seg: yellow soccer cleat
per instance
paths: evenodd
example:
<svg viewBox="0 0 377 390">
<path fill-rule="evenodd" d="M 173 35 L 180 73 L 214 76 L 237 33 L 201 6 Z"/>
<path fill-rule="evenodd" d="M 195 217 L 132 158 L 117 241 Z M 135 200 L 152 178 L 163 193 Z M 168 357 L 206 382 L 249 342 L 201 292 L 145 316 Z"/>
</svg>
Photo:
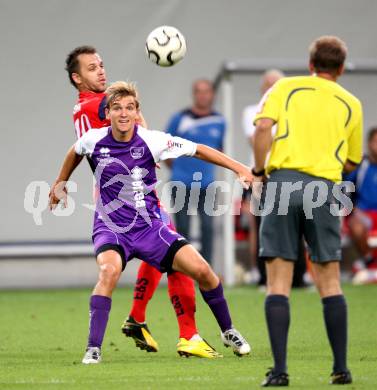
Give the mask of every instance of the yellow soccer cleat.
<svg viewBox="0 0 377 390">
<path fill-rule="evenodd" d="M 134 339 L 136 346 L 142 350 L 146 350 L 148 352 L 158 352 L 158 344 L 153 338 L 150 332 L 146 323 L 140 323 L 135 320 L 131 315 L 125 321 L 122 327 L 122 331 L 127 337 L 131 337 Z"/>
<path fill-rule="evenodd" d="M 177 353 L 181 356 L 187 357 L 194 356 L 204 358 L 219 358 L 224 356 L 220 354 L 203 339 L 197 340 L 188 340 L 184 338 L 180 338 L 177 347 Z"/>
</svg>

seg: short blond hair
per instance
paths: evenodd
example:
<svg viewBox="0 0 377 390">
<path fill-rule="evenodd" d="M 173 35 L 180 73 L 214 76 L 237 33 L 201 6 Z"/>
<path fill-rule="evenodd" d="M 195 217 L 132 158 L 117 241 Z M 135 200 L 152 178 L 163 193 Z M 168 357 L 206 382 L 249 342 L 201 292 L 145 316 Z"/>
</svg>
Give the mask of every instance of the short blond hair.
<svg viewBox="0 0 377 390">
<path fill-rule="evenodd" d="M 105 92 L 107 100 L 106 108 L 107 106 L 108 110 L 116 99 L 128 96 L 134 96 L 137 110 L 139 110 L 140 104 L 138 98 L 138 93 L 135 84 L 122 81 L 118 81 L 113 83 L 107 88 Z"/>
</svg>

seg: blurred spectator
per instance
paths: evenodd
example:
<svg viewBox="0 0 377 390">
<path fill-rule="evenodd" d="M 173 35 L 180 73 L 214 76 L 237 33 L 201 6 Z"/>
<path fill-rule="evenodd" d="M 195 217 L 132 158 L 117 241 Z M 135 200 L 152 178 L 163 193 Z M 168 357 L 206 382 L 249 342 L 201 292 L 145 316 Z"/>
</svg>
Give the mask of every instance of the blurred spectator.
<svg viewBox="0 0 377 390">
<path fill-rule="evenodd" d="M 249 283 L 257 283 L 260 285 L 264 285 L 266 281 L 265 269 L 263 261 L 258 262 L 258 231 L 260 223 L 260 217 L 249 213 L 249 242 L 250 258 L 251 260 L 245 276 L 245 281 Z M 253 138 L 255 130 L 255 127 L 253 123 L 259 107 L 259 103 L 244 107 L 242 121 L 244 133 L 247 138 L 251 148 L 251 157 L 250 166 L 254 166 L 253 149 Z M 273 86 L 280 78 L 284 77 L 284 74 L 278 70 L 272 69 L 266 71 L 262 76 L 260 87 L 261 96 L 263 96 L 267 90 Z M 243 193 L 242 200 L 243 205 L 242 210 L 243 211 L 250 207 L 251 188 Z"/>
<path fill-rule="evenodd" d="M 183 207 L 175 213 L 175 218 L 177 230 L 180 234 L 191 240 L 190 233 L 190 217 L 198 212 L 200 220 L 200 241 L 201 247 L 200 252 L 207 261 L 212 262 L 213 232 L 213 218 L 210 212 L 216 203 L 216 192 L 210 185 L 215 179 L 215 166 L 201 160 L 184 157 L 168 162 L 172 170 L 171 180 L 185 184 L 182 193 L 178 187 L 173 185 L 173 201 L 178 210 L 184 201 L 178 197 L 185 197 Z M 213 109 L 215 94 L 213 83 L 205 79 L 199 79 L 192 84 L 192 93 L 193 103 L 191 107 L 178 112 L 172 116 L 166 130 L 174 136 L 178 136 L 195 142 L 207 145 L 218 150 L 222 150 L 225 132 L 225 118 Z"/>
<path fill-rule="evenodd" d="M 264 261 L 258 258 L 258 249 L 259 245 L 258 238 L 258 232 L 260 224 L 260 216 L 256 216 L 252 213 L 249 213 L 250 228 L 249 231 L 249 248 L 251 257 L 251 261 L 245 277 L 245 281 L 251 283 L 256 283 L 259 285 L 265 285 L 266 281 L 265 265 Z M 254 144 L 254 137 L 255 127 L 253 123 L 259 107 L 259 103 L 244 107 L 242 120 L 244 133 L 248 140 L 253 152 Z M 260 87 L 260 92 L 262 97 L 280 78 L 284 77 L 284 73 L 276 69 L 269 69 L 262 75 Z M 303 278 L 306 270 L 304 242 L 302 242 L 301 255 L 299 261 L 295 263 L 295 269 L 293 281 L 293 287 L 301 286 L 305 285 Z M 250 203 L 251 189 L 243 192 L 242 202 L 250 208 Z M 252 151 L 250 166 L 254 166 L 254 159 Z M 276 131 L 276 125 L 273 128 L 273 136 Z M 245 210 L 244 206 L 241 210 Z"/>
<path fill-rule="evenodd" d="M 365 156 L 357 170 L 346 176 L 345 180 L 351 181 L 355 184 L 356 190 L 353 197 L 354 204 L 354 208 L 352 213 L 347 220 L 350 235 L 361 257 L 356 263 L 356 271 L 367 268 L 377 268 L 377 249 L 371 247 L 367 239 L 373 236 L 377 236 L 377 127 L 373 127 L 369 132 L 368 137 L 368 154 Z"/>
<path fill-rule="evenodd" d="M 255 127 L 253 123 L 256 114 L 258 110 L 259 104 L 260 103 L 256 104 L 250 105 L 244 108 L 243 113 L 242 120 L 244 132 L 249 142 L 251 147 L 253 148 L 253 136 L 255 131 Z M 261 96 L 263 96 L 267 90 L 271 88 L 280 78 L 284 77 L 284 74 L 279 70 L 272 69 L 266 71 L 262 76 L 260 88 Z M 252 166 L 254 165 L 254 161 L 252 161 Z"/>
</svg>

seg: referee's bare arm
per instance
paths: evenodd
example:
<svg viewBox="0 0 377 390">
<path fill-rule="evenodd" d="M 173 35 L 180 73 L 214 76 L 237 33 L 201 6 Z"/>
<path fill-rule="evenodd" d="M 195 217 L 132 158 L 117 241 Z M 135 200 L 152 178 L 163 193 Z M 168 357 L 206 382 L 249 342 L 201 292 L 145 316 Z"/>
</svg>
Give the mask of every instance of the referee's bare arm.
<svg viewBox="0 0 377 390">
<path fill-rule="evenodd" d="M 254 142 L 255 170 L 258 172 L 263 170 L 265 166 L 265 161 L 268 153 L 271 147 L 272 141 L 272 128 L 276 122 L 269 118 L 262 118 L 256 121 L 256 128 L 254 136 Z"/>
</svg>

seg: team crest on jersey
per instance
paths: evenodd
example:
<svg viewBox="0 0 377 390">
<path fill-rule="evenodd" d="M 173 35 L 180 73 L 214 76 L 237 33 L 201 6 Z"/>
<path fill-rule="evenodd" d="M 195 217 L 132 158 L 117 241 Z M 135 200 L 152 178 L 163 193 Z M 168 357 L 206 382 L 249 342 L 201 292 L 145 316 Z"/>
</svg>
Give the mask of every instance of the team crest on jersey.
<svg viewBox="0 0 377 390">
<path fill-rule="evenodd" d="M 139 159 L 143 157 L 144 153 L 144 147 L 131 147 L 130 150 L 131 157 L 134 159 Z"/>
</svg>

